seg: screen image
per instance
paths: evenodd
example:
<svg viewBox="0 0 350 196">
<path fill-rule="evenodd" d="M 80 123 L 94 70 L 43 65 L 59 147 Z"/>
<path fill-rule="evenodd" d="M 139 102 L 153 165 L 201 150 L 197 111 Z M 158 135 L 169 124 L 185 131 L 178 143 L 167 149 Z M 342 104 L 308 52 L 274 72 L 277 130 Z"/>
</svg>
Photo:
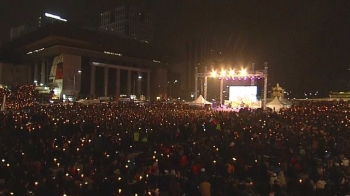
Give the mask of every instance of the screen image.
<svg viewBox="0 0 350 196">
<path fill-rule="evenodd" d="M 234 107 L 241 105 L 249 106 L 254 103 L 257 102 L 257 86 L 230 86 L 229 89 L 229 100 Z"/>
</svg>

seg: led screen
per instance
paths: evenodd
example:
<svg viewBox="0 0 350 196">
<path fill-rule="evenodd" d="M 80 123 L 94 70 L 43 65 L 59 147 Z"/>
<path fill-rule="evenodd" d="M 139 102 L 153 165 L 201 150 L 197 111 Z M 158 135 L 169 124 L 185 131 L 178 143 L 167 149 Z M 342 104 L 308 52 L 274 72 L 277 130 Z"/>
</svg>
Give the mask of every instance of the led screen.
<svg viewBox="0 0 350 196">
<path fill-rule="evenodd" d="M 230 86 L 229 89 L 229 101 L 233 102 L 237 104 L 243 104 L 241 103 L 248 104 L 252 102 L 256 102 L 257 100 L 257 86 Z"/>
</svg>

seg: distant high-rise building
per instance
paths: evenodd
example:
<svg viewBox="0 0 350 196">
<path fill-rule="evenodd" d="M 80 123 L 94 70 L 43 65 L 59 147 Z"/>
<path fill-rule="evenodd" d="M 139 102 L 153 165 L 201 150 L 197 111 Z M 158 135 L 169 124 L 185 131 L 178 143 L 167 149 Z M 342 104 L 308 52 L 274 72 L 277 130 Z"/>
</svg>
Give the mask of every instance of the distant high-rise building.
<svg viewBox="0 0 350 196">
<path fill-rule="evenodd" d="M 57 22 L 67 22 L 67 20 L 59 16 L 48 13 L 46 13 L 44 14 L 31 22 L 15 27 L 11 28 L 10 33 L 10 39 L 12 40 L 27 34 L 30 33 L 47 24 Z"/>
<path fill-rule="evenodd" d="M 130 6 L 122 6 L 117 8 L 110 11 L 103 12 L 101 15 L 101 24 L 100 29 L 112 32 L 129 37 L 130 38 L 138 40 L 142 42 L 149 43 L 153 43 L 154 39 L 154 19 L 153 14 L 141 8 L 133 6 Z"/>
<path fill-rule="evenodd" d="M 194 85 L 194 77 L 195 67 L 199 67 L 199 72 L 203 72 L 203 66 L 207 66 L 209 70 L 213 64 L 214 66 L 225 63 L 224 47 L 223 43 L 217 40 L 213 39 L 195 39 L 186 43 L 186 60 L 187 64 L 186 69 L 186 76 L 187 90 L 193 93 Z"/>
</svg>

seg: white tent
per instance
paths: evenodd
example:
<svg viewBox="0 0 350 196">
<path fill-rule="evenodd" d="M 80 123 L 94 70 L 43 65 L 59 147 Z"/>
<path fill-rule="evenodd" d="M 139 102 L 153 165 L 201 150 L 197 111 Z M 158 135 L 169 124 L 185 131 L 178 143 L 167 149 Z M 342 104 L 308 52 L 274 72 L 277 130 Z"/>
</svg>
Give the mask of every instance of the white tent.
<svg viewBox="0 0 350 196">
<path fill-rule="evenodd" d="M 189 103 L 191 105 L 198 105 L 203 106 L 207 104 L 212 104 L 212 103 L 205 100 L 201 94 L 197 99 Z"/>
<path fill-rule="evenodd" d="M 92 104 L 96 104 L 100 103 L 100 100 L 99 99 L 89 100 L 83 99 L 81 99 L 76 102 L 79 103 L 86 105 Z"/>
<path fill-rule="evenodd" d="M 283 108 L 284 108 L 284 105 L 276 96 L 273 100 L 268 103 L 267 102 L 267 107 L 272 109 L 273 110 L 278 111 Z"/>
</svg>

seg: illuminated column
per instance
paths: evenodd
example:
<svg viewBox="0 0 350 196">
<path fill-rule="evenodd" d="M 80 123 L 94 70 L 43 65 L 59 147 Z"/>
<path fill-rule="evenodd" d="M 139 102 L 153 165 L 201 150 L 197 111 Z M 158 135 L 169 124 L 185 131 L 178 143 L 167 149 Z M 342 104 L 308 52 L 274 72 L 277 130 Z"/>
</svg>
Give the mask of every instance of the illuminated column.
<svg viewBox="0 0 350 196">
<path fill-rule="evenodd" d="M 96 80 L 95 75 L 96 69 L 95 65 L 91 64 L 91 76 L 90 83 L 91 81 L 90 86 L 90 94 L 93 98 L 95 95 L 95 78 Z"/>
<path fill-rule="evenodd" d="M 195 76 L 194 74 L 195 80 L 195 85 L 194 94 L 194 98 L 197 99 L 198 95 L 198 67 L 195 67 Z"/>
<path fill-rule="evenodd" d="M 120 86 L 121 88 L 120 81 L 120 69 L 117 69 L 116 72 L 116 96 L 118 100 L 120 96 Z"/>
<path fill-rule="evenodd" d="M 141 87 L 142 79 L 143 79 L 140 71 L 138 71 L 137 87 L 137 96 L 140 100 L 141 92 Z"/>
<path fill-rule="evenodd" d="M 267 93 L 268 89 L 267 91 L 268 81 L 268 62 L 265 62 L 264 71 L 264 93 L 263 97 L 264 95 L 263 100 L 263 109 L 265 112 L 267 108 L 266 103 L 267 105 Z"/>
<path fill-rule="evenodd" d="M 47 82 L 50 82 L 50 80 L 49 80 L 51 68 L 49 59 L 47 57 L 45 66 L 46 68 L 45 69 L 46 73 L 45 71 L 46 75 L 45 81 Z"/>
<path fill-rule="evenodd" d="M 34 80 L 33 77 L 33 71 L 32 66 L 28 66 L 26 67 L 27 69 L 27 75 L 28 73 L 27 78 L 27 82 L 28 84 L 32 84 Z"/>
<path fill-rule="evenodd" d="M 34 68 L 34 82 L 36 82 L 37 83 L 39 78 L 38 75 L 39 70 L 39 66 L 38 63 L 35 63 Z"/>
<path fill-rule="evenodd" d="M 204 70 L 204 99 L 207 100 L 207 78 L 208 80 L 207 75 L 207 68 L 205 65 Z"/>
<path fill-rule="evenodd" d="M 129 99 L 131 96 L 131 70 L 128 70 L 127 83 L 127 95 Z"/>
<path fill-rule="evenodd" d="M 47 82 L 45 81 L 46 75 L 46 71 L 45 70 L 46 66 L 45 62 L 46 63 L 45 59 L 42 60 L 41 69 L 41 77 L 40 84 L 44 84 Z"/>
<path fill-rule="evenodd" d="M 107 65 L 104 69 L 104 97 L 108 97 L 108 68 Z"/>
<path fill-rule="evenodd" d="M 224 80 L 223 76 L 220 80 L 220 103 L 223 104 L 224 104 L 223 99 L 223 84 Z"/>
<path fill-rule="evenodd" d="M 146 96 L 146 100 L 147 98 L 150 102 L 150 93 L 151 79 L 151 75 L 149 70 L 147 73 L 147 83 Z"/>
</svg>

